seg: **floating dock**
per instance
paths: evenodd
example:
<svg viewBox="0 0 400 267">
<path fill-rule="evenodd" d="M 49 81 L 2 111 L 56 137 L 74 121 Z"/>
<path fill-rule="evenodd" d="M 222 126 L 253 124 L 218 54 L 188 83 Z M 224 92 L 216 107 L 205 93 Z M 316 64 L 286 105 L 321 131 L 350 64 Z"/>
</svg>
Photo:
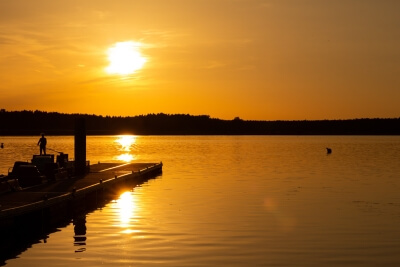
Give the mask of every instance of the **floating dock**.
<svg viewBox="0 0 400 267">
<path fill-rule="evenodd" d="M 53 181 L 19 191 L 4 194 L 0 195 L 0 228 L 3 229 L 12 226 L 20 225 L 27 221 L 30 223 L 33 221 L 48 224 L 53 224 L 65 217 L 85 209 L 89 206 L 95 206 L 107 196 L 111 194 L 115 195 L 123 189 L 128 190 L 150 178 L 161 174 L 163 163 L 129 163 L 125 164 L 111 163 L 99 163 L 90 166 L 90 171 L 80 176 Z"/>
</svg>

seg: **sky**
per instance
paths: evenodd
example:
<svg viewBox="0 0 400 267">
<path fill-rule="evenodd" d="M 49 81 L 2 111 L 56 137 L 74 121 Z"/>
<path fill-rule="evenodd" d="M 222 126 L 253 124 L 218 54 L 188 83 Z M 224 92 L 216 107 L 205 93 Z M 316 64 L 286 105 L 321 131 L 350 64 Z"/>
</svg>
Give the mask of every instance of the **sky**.
<svg viewBox="0 0 400 267">
<path fill-rule="evenodd" d="M 133 116 L 154 113 L 203 115 L 229 120 L 238 117 L 247 120 L 300 120 L 378 118 L 400 118 L 400 0 L 146 0 L 16 0 L 10 1 L 0 0 L 0 108 L 8 110 L 38 110 L 51 112 L 76 113 L 117 116 Z M 116 49 L 123 59 L 109 54 Z M 120 47 L 129 47 L 126 52 Z"/>
</svg>

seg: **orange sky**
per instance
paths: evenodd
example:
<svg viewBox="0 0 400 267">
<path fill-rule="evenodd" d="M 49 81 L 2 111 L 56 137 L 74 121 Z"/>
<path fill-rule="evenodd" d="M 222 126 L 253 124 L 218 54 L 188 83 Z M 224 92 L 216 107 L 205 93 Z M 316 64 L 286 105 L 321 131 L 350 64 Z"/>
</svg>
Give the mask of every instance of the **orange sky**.
<svg viewBox="0 0 400 267">
<path fill-rule="evenodd" d="M 238 116 L 247 120 L 296 120 L 400 117 L 400 0 L 339 0 L 335 1 L 305 0 L 109 0 L 14 0 L 0 2 L 0 107 L 9 110 L 37 110 L 104 115 L 129 116 L 152 113 L 207 114 L 214 118 L 231 119 Z M 107 50 L 116 43 L 129 41 L 142 44 L 139 49 L 146 61 L 141 69 L 127 75 L 111 74 L 106 71 L 108 65 Z"/>
</svg>

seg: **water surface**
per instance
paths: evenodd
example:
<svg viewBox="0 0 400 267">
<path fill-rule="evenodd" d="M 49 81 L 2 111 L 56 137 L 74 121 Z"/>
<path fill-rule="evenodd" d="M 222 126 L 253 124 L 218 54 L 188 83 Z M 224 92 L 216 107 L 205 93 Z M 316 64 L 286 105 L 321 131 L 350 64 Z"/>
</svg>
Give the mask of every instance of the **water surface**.
<svg viewBox="0 0 400 267">
<path fill-rule="evenodd" d="M 120 136 L 88 136 L 87 141 L 87 158 L 92 162 L 99 162 L 130 160 L 134 162 L 164 162 L 163 174 L 120 196 L 81 219 L 86 230 L 83 242 L 77 242 L 73 223 L 61 228 L 22 253 L 15 259 L 9 259 L 5 266 L 69 266 L 80 264 L 87 266 L 310 266 L 399 266 L 400 262 L 400 163 L 400 137 L 396 136 L 173 136 L 139 136 L 123 141 Z M 15 160 L 29 160 L 38 150 L 36 144 L 38 137 L 1 137 L 5 147 L 0 152 L 0 173 L 5 173 Z M 48 136 L 48 148 L 66 153 L 73 157 L 73 137 L 56 137 Z M 332 154 L 326 155 L 326 147 L 332 147 Z"/>
</svg>

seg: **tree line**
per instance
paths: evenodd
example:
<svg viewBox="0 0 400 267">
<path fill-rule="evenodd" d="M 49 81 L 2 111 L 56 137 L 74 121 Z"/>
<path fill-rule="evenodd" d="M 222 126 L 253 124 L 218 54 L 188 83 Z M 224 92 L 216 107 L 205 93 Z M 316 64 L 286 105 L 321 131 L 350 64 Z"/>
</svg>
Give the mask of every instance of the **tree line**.
<svg viewBox="0 0 400 267">
<path fill-rule="evenodd" d="M 128 117 L 116 116 L 107 116 L 84 114 L 67 114 L 55 112 L 33 111 L 26 110 L 20 111 L 7 111 L 3 109 L 0 112 L 0 135 L 38 135 L 43 132 L 47 135 L 73 135 L 76 118 L 84 118 L 86 123 L 86 131 L 88 135 L 108 135 L 125 134 L 148 135 L 400 135 L 400 118 L 367 118 L 344 120 L 331 120 L 263 121 L 243 120 L 237 117 L 232 120 L 225 120 L 212 118 L 208 115 L 170 114 L 159 113 Z"/>
</svg>

